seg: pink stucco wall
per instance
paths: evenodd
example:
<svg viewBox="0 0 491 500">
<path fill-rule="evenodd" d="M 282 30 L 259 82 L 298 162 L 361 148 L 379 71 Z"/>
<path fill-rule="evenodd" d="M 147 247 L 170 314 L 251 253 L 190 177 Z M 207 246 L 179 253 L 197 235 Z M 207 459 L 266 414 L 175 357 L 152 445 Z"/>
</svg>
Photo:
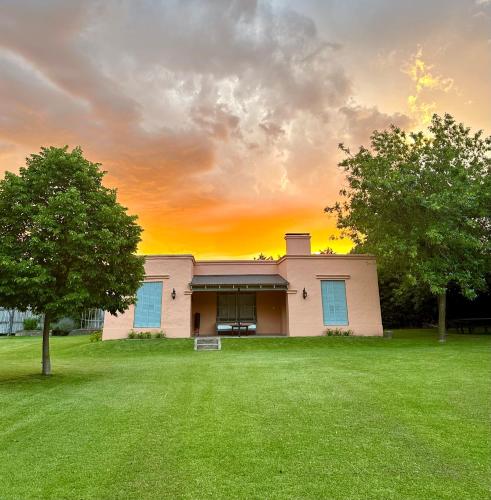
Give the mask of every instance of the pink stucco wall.
<svg viewBox="0 0 491 500">
<path fill-rule="evenodd" d="M 194 275 L 221 275 L 234 274 L 238 275 L 257 274 L 278 274 L 278 266 L 277 261 L 231 260 L 219 260 L 215 261 L 196 261 L 194 268 Z"/>
<path fill-rule="evenodd" d="M 286 326 L 287 319 L 286 304 L 287 297 L 285 291 L 264 291 L 256 293 L 256 299 L 257 333 L 264 335 L 286 335 L 287 331 Z"/>
<path fill-rule="evenodd" d="M 286 256 L 280 266 L 285 274 L 285 278 L 289 281 L 288 302 L 289 336 L 304 336 L 321 335 L 327 328 L 323 323 L 321 285 L 321 279 L 344 279 L 346 284 L 346 295 L 349 324 L 343 328 L 351 329 L 356 335 L 367 336 L 383 335 L 381 317 L 376 266 L 375 258 L 368 256 L 349 255 L 345 256 L 338 255 L 312 256 L 305 257 Z M 307 298 L 303 299 L 302 292 L 305 287 L 307 294 Z"/>
<path fill-rule="evenodd" d="M 286 236 L 289 253 L 277 261 L 195 261 L 191 255 L 157 256 L 147 256 L 145 267 L 147 281 L 158 280 L 163 282 L 161 328 L 147 328 L 138 330 L 164 331 L 168 337 L 190 337 L 193 331 L 193 314 L 197 311 L 201 312 L 201 335 L 214 334 L 216 315 L 216 292 L 195 292 L 194 298 L 189 287 L 193 275 L 262 274 L 281 274 L 289 283 L 289 291 L 259 291 L 256 298 L 258 334 L 284 334 L 292 336 L 309 336 L 322 335 L 327 327 L 323 325 L 321 279 L 345 279 L 349 323 L 345 328 L 351 329 L 355 335 L 382 335 L 382 328 L 377 277 L 376 262 L 373 257 L 361 255 L 309 255 L 304 252 L 310 252 L 310 236 L 297 234 L 291 239 Z M 103 335 L 104 339 L 126 338 L 133 326 L 134 308 L 130 307 L 125 313 L 116 317 L 106 314 Z M 171 294 L 173 287 L 176 291 L 176 299 L 172 301 Z M 307 298 L 303 299 L 302 292 L 305 287 Z"/>
<path fill-rule="evenodd" d="M 200 321 L 200 330 L 199 332 L 200 336 L 214 336 L 216 331 L 217 292 L 194 292 L 192 298 L 192 313 L 193 317 L 196 312 L 199 312 L 201 316 Z"/>
<path fill-rule="evenodd" d="M 194 260 L 192 256 L 148 256 L 145 265 L 146 281 L 163 281 L 161 326 L 157 328 L 134 328 L 135 331 L 149 331 L 156 332 L 163 330 L 168 337 L 182 338 L 191 336 L 191 296 L 188 286 L 192 278 Z M 132 305 L 124 314 L 120 314 L 116 317 L 106 313 L 104 319 L 103 340 L 111 339 L 126 338 L 133 327 L 134 315 L 134 309 Z M 176 292 L 176 299 L 172 300 L 171 293 L 174 288 Z"/>
</svg>

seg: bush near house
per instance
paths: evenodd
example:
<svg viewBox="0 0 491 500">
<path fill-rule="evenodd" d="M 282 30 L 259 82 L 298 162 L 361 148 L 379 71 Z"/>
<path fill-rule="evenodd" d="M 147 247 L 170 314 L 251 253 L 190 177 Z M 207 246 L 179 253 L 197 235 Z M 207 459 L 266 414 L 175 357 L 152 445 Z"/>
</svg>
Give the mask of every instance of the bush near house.
<svg viewBox="0 0 491 500">
<path fill-rule="evenodd" d="M 339 328 L 329 329 L 329 328 L 325 330 L 325 335 L 328 336 L 352 336 L 354 332 L 350 329 L 346 329 L 344 330 Z"/>
<path fill-rule="evenodd" d="M 161 331 L 158 332 L 153 334 L 153 333 L 149 331 L 143 332 L 137 332 L 133 330 L 131 330 L 128 334 L 128 339 L 137 339 L 142 340 L 147 339 L 153 339 L 151 338 L 159 339 L 166 338 L 165 332 Z"/>
<path fill-rule="evenodd" d="M 90 334 L 89 336 L 90 342 L 97 342 L 102 341 L 102 331 L 98 330 L 100 331 L 95 331 Z"/>
</svg>

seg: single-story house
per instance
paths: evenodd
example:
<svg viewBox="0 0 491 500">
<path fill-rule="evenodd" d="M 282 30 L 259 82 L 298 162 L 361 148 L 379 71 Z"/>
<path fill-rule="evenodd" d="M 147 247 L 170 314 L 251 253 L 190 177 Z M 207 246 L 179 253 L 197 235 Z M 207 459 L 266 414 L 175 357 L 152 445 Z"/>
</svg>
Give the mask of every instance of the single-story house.
<svg viewBox="0 0 491 500">
<path fill-rule="evenodd" d="M 320 255 L 311 253 L 310 233 L 290 233 L 285 235 L 287 253 L 277 260 L 197 260 L 191 255 L 148 255 L 145 261 L 146 276 L 138 291 L 136 304 L 118 317 L 105 313 L 103 340 L 126 338 L 131 330 L 157 332 L 162 331 L 170 338 L 184 338 L 193 336 L 246 335 L 319 336 L 329 328 L 348 329 L 359 336 L 378 336 L 383 335 L 375 257 L 367 255 Z"/>
</svg>

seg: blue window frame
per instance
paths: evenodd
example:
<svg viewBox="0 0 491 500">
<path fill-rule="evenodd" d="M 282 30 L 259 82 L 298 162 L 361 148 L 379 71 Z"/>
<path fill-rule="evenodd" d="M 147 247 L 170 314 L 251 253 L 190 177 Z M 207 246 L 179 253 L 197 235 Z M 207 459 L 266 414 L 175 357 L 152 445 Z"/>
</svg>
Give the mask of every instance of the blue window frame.
<svg viewBox="0 0 491 500">
<path fill-rule="evenodd" d="M 346 288 L 344 280 L 322 280 L 321 285 L 323 313 L 323 319 L 324 325 L 348 325 L 348 317 L 346 297 Z"/>
<path fill-rule="evenodd" d="M 162 295 L 163 282 L 144 282 L 137 291 L 137 300 L 135 306 L 134 323 L 134 327 L 144 328 L 161 327 Z"/>
</svg>

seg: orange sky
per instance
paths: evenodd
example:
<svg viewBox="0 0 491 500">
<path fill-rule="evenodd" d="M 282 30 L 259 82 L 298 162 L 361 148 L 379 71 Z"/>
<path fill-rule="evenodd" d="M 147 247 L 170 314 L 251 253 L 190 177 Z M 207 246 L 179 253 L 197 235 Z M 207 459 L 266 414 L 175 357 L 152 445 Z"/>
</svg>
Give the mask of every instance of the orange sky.
<svg viewBox="0 0 491 500">
<path fill-rule="evenodd" d="M 119 200 L 140 217 L 144 231 L 141 253 L 192 253 L 200 258 L 255 256 L 260 252 L 276 256 L 284 251 L 283 233 L 290 231 L 311 231 L 314 251 L 330 246 L 341 253 L 350 249 L 349 241 L 329 241 L 336 232 L 334 221 L 322 209 L 336 200 L 344 179 L 337 166 L 339 141 L 354 147 L 367 143 L 371 131 L 394 123 L 413 130 L 424 126 L 433 112 L 449 112 L 470 126 L 491 132 L 491 0 L 434 0 L 430 2 L 357 1 L 214 1 L 149 2 L 90 1 L 84 2 L 8 0 L 0 4 L 0 171 L 19 169 L 26 155 L 46 145 L 80 145 L 89 159 L 100 162 L 108 172 L 106 184 L 118 188 Z"/>
</svg>

